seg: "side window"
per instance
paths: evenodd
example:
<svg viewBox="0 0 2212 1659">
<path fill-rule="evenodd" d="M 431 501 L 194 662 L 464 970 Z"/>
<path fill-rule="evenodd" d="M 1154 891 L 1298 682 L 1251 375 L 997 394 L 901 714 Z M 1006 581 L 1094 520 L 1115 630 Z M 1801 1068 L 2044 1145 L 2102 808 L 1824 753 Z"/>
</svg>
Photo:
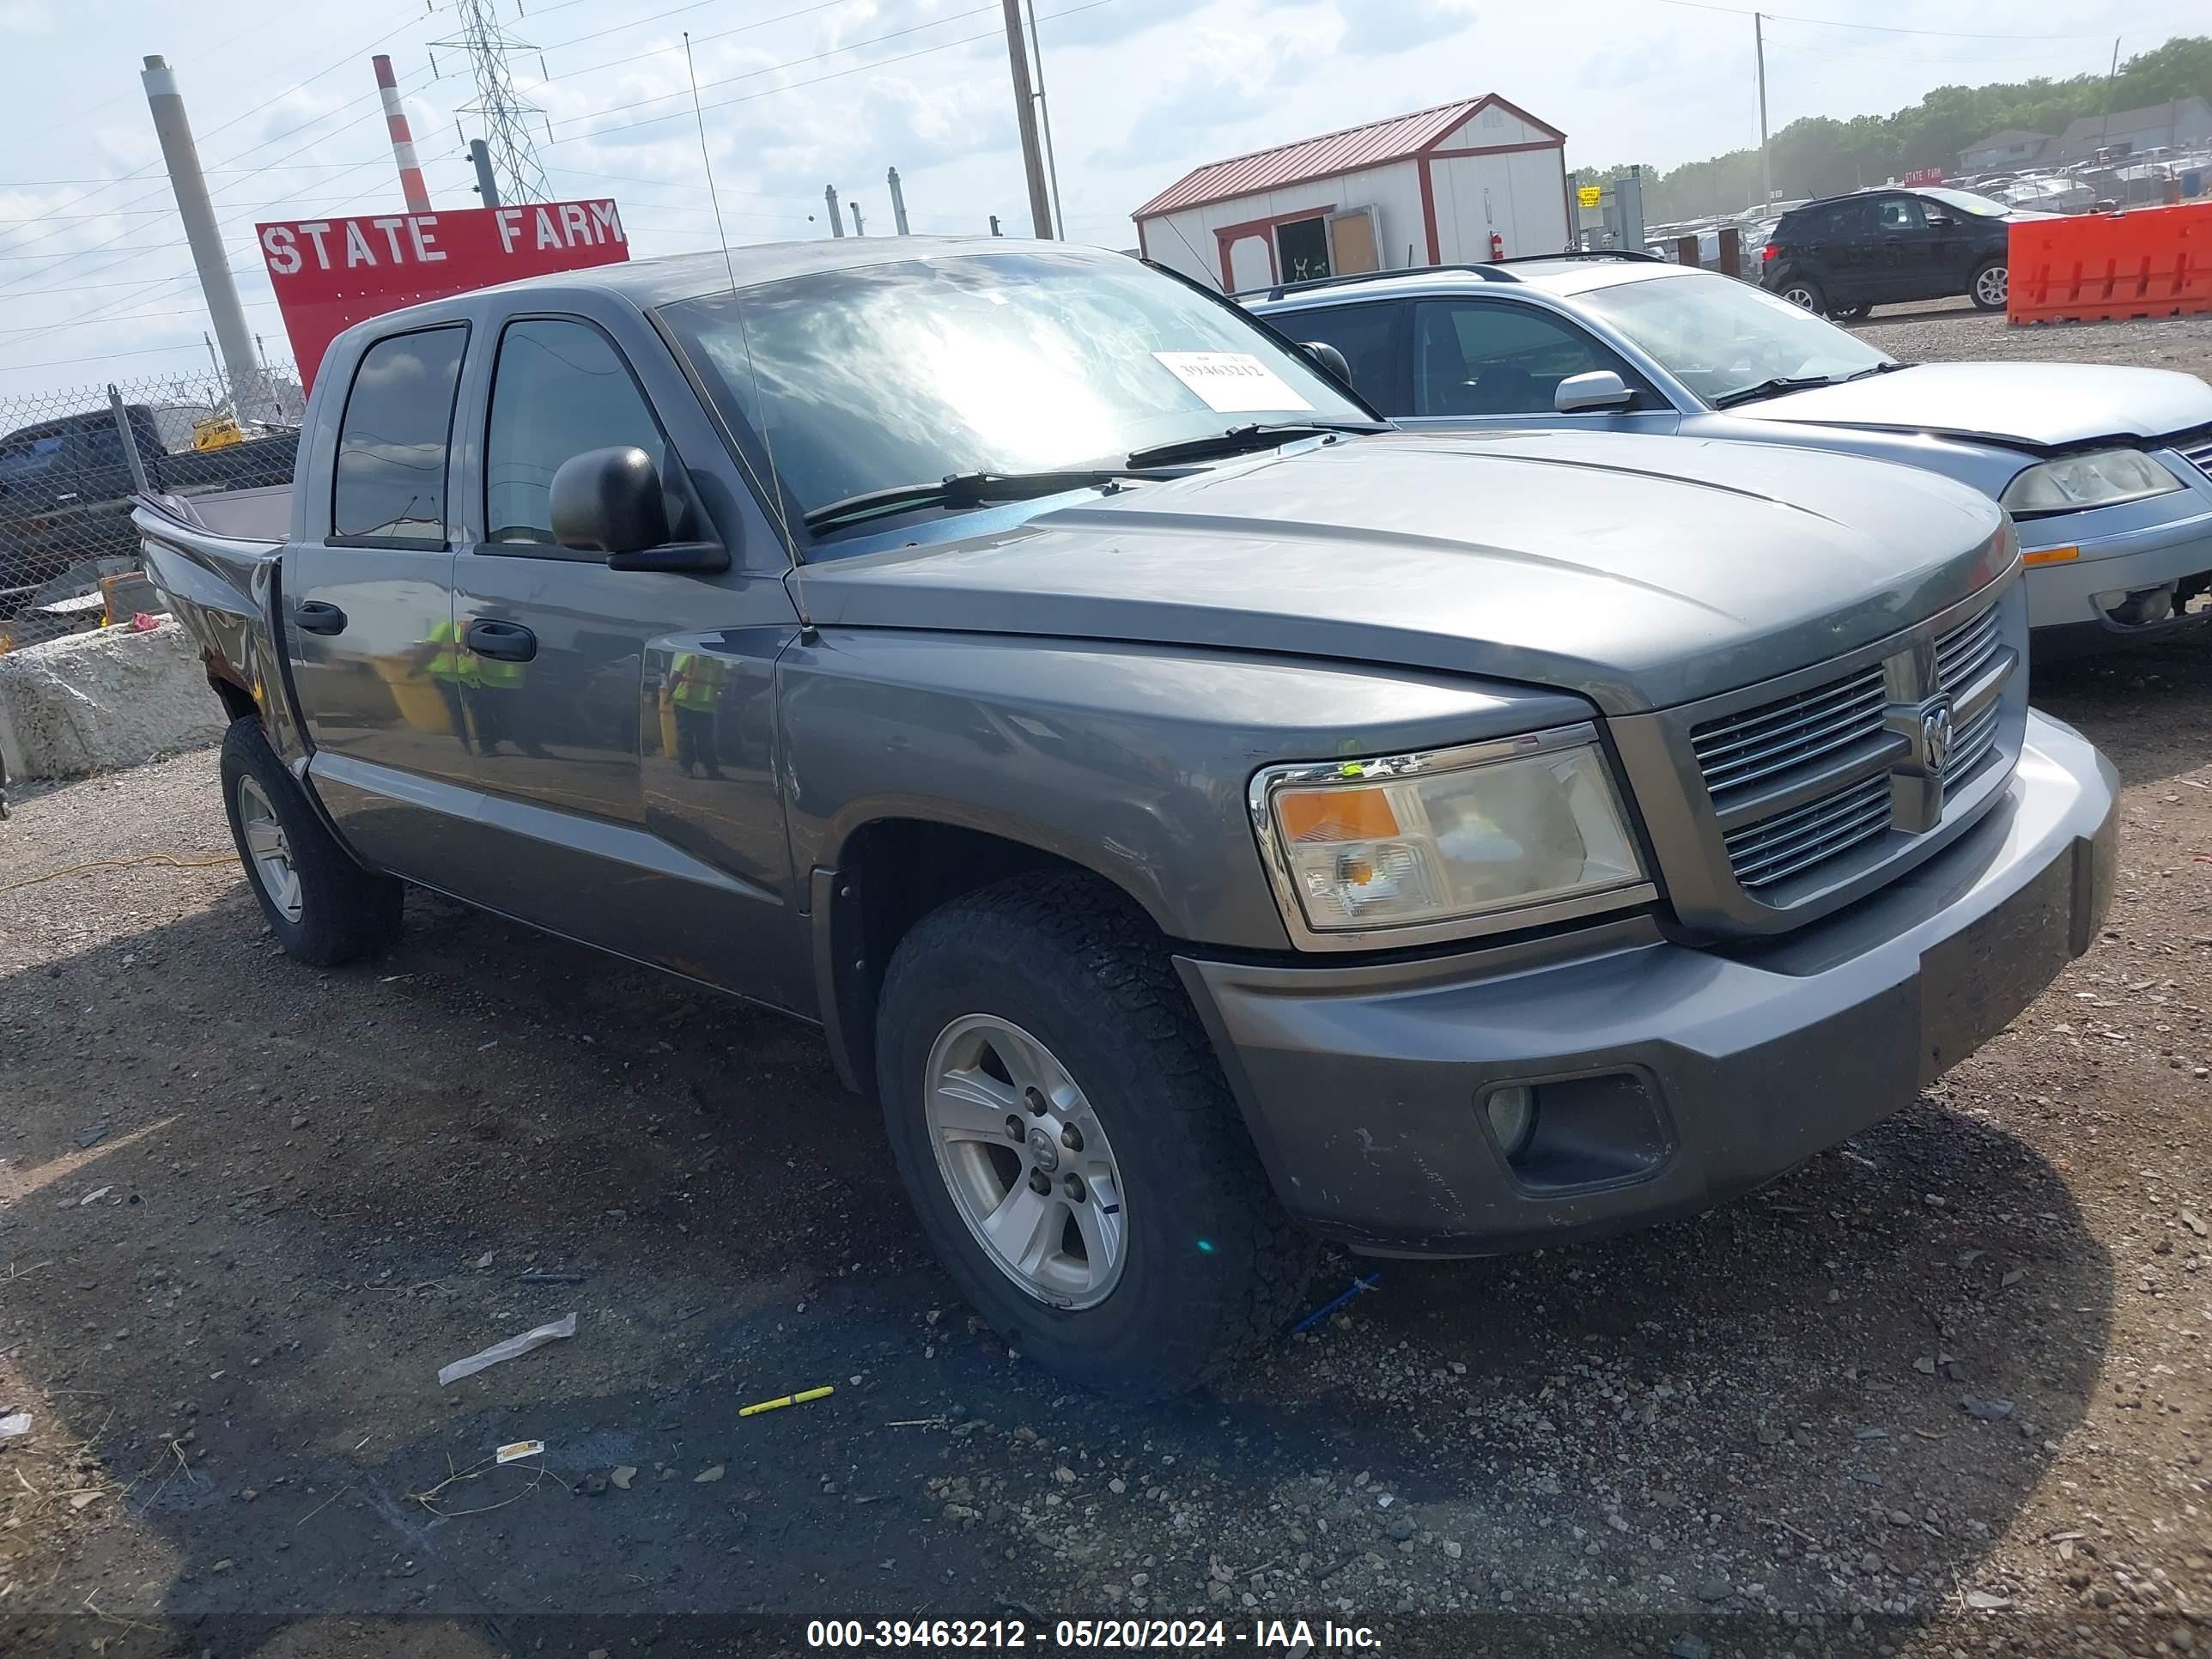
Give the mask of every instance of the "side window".
<svg viewBox="0 0 2212 1659">
<path fill-rule="evenodd" d="M 671 473 L 666 443 L 624 360 L 599 329 L 579 320 L 538 319 L 515 322 L 504 330 L 495 367 L 485 451 L 487 541 L 553 544 L 549 494 L 554 475 L 566 460 L 592 449 L 628 446 L 645 450 L 665 481 Z"/>
<path fill-rule="evenodd" d="M 465 326 L 453 325 L 386 337 L 375 343 L 364 356 L 348 394 L 341 423 L 333 489 L 331 538 L 442 548 L 447 542 L 447 456 L 459 369 L 467 338 Z"/>
<path fill-rule="evenodd" d="M 1406 412 L 1392 405 L 1399 402 L 1395 342 L 1402 305 L 1376 304 L 1297 311 L 1277 314 L 1269 320 L 1279 331 L 1298 343 L 1322 342 L 1335 347 L 1346 358 L 1356 389 L 1387 416 Z"/>
<path fill-rule="evenodd" d="M 1414 326 L 1413 413 L 1418 416 L 1488 416 L 1550 413 L 1559 382 L 1577 374 L 1603 369 L 1617 372 L 1633 390 L 1648 391 L 1648 386 L 1615 354 L 1574 324 L 1531 307 L 1456 301 L 1428 301 L 1417 305 Z"/>
<path fill-rule="evenodd" d="M 1919 203 L 1916 198 L 1906 197 L 1889 197 L 1880 199 L 1876 204 L 1876 225 L 1879 234 L 1888 235 L 1919 232 L 1925 227 Z"/>
</svg>

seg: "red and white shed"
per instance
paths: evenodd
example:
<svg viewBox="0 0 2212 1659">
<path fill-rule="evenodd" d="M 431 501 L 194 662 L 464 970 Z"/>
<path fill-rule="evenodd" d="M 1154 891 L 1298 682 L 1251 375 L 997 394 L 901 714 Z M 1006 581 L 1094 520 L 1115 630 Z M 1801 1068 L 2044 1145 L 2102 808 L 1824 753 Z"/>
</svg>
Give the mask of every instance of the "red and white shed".
<svg viewBox="0 0 2212 1659">
<path fill-rule="evenodd" d="M 1487 260 L 1565 249 L 1571 240 L 1563 132 L 1492 93 L 1198 167 L 1134 212 L 1140 249 L 1146 256 L 1199 279 L 1237 291 L 1334 274 Z"/>
</svg>

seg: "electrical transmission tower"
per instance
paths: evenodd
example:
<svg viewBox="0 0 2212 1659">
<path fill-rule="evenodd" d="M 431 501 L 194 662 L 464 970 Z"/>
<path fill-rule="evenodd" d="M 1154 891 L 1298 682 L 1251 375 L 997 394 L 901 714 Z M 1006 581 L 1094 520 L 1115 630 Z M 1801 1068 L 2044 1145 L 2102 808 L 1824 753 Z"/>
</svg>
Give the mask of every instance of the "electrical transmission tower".
<svg viewBox="0 0 2212 1659">
<path fill-rule="evenodd" d="M 527 122 L 532 118 L 543 118 L 543 110 L 518 95 L 507 63 L 512 54 L 539 50 L 503 30 L 495 13 L 494 0 L 455 0 L 455 13 L 460 26 L 456 36 L 432 43 L 433 46 L 466 52 L 471 62 L 476 88 L 475 101 L 460 106 L 459 113 L 480 117 L 502 202 L 508 204 L 546 202 L 552 195 Z"/>
</svg>

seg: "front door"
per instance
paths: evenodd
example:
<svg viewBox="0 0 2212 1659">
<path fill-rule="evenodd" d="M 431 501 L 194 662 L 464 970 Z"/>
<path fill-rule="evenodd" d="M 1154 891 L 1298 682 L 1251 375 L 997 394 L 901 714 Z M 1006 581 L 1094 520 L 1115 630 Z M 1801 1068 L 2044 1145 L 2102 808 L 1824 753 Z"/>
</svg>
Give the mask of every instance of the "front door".
<svg viewBox="0 0 2212 1659">
<path fill-rule="evenodd" d="M 1528 304 L 1484 301 L 1427 300 L 1416 302 L 1412 328 L 1410 414 L 1401 421 L 1405 426 L 1495 427 L 1674 432 L 1679 424 L 1679 413 L 1626 360 L 1572 320 Z M 1554 408 L 1557 388 L 1565 379 L 1602 369 L 1618 374 L 1635 397 L 1631 404 L 1613 409 L 1561 414 Z"/>
<path fill-rule="evenodd" d="M 683 448 L 703 454 L 716 441 L 685 381 L 656 353 L 650 403 L 635 368 L 592 319 L 568 314 L 520 318 L 505 325 L 493 363 L 481 458 L 480 531 L 458 560 L 456 615 L 470 666 L 464 692 L 484 817 L 505 849 L 483 902 L 548 929 L 783 1006 L 809 996 L 768 930 L 795 906 L 773 754 L 774 662 L 797 628 L 781 574 L 697 575 L 611 570 L 604 557 L 554 543 L 549 488 L 562 463 L 590 449 L 632 445 L 650 455 L 667 486 L 678 538 L 763 543 L 740 526 L 710 524 L 684 466 Z"/>
<path fill-rule="evenodd" d="M 468 864 L 472 763 L 461 745 L 447 505 L 448 454 L 454 395 L 469 331 L 455 325 L 396 334 L 374 343 L 362 357 L 343 406 L 331 499 L 307 502 L 309 535 L 283 560 L 282 615 L 290 671 L 313 754 L 309 764 L 320 796 L 349 842 L 367 861 L 410 878 L 457 887 L 451 872 Z"/>
</svg>

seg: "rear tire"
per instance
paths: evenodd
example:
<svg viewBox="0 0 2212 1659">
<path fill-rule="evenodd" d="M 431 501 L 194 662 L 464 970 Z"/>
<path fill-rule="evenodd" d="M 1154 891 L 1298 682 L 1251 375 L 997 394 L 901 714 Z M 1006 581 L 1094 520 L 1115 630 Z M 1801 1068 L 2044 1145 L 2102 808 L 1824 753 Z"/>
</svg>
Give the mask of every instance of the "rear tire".
<svg viewBox="0 0 2212 1659">
<path fill-rule="evenodd" d="M 1826 315 L 1826 301 L 1825 295 L 1819 284 L 1810 278 L 1792 276 L 1778 283 L 1774 291 L 1786 302 L 1820 315 Z"/>
<path fill-rule="evenodd" d="M 1869 315 L 1873 308 L 1869 304 L 1838 309 L 1830 313 L 1831 319 L 1843 324 L 1863 320 Z"/>
<path fill-rule="evenodd" d="M 2008 306 L 2008 265 L 2004 258 L 1991 258 L 1978 267 L 1970 281 L 1968 295 L 1977 308 L 1984 312 L 2006 310 Z"/>
<path fill-rule="evenodd" d="M 1319 1249 L 1277 1204 L 1208 1042 L 1156 933 L 1120 896 L 1081 876 L 1030 876 L 1008 880 L 953 902 L 921 921 L 898 945 L 886 974 L 878 1017 L 878 1083 L 891 1152 L 929 1241 L 969 1300 L 1006 1340 L 1060 1376 L 1102 1393 L 1139 1402 L 1182 1395 L 1265 1345 L 1298 1310 Z M 1043 1209 L 1034 1229 L 1021 1213 Z"/>
<path fill-rule="evenodd" d="M 231 722 L 222 747 L 220 772 L 228 818 L 247 881 L 273 933 L 289 956 L 318 967 L 331 967 L 380 951 L 398 938 L 404 896 L 399 881 L 364 870 L 334 838 L 270 747 L 257 720 L 248 716 Z"/>
</svg>

